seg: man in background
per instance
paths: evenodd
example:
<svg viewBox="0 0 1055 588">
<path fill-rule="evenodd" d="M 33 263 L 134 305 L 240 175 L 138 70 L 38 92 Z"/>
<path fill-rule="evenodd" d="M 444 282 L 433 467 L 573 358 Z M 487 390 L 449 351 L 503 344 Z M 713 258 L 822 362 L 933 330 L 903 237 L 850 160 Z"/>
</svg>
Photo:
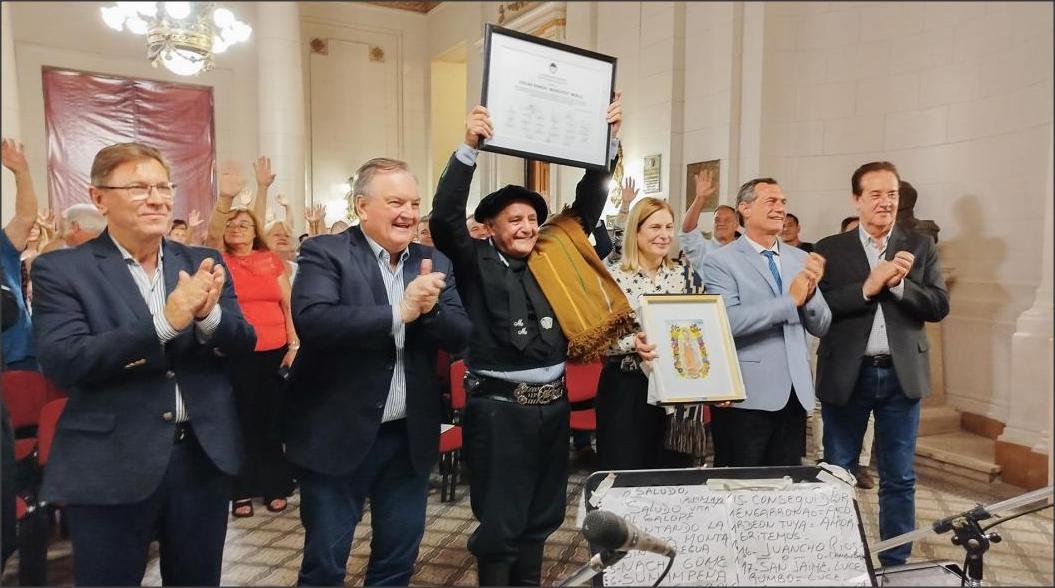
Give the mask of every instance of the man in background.
<svg viewBox="0 0 1055 588">
<path fill-rule="evenodd" d="M 741 236 L 737 231 L 739 220 L 734 208 L 727 205 L 717 205 L 713 214 L 713 236 L 708 240 L 697 229 L 701 209 L 716 191 L 712 170 L 707 169 L 697 173 L 694 177 L 695 183 L 695 198 L 685 214 L 679 236 L 679 243 L 683 252 L 688 258 L 697 274 L 701 274 L 705 256 L 735 240 Z"/>
<path fill-rule="evenodd" d="M 468 215 L 466 218 L 466 226 L 469 232 L 470 237 L 479 240 L 485 240 L 491 235 L 487 225 L 476 220 L 473 215 Z"/>
<path fill-rule="evenodd" d="M 93 204 L 85 203 L 78 203 L 67 208 L 62 215 L 62 239 L 54 239 L 45 247 L 44 252 L 62 248 L 74 248 L 97 237 L 106 227 L 106 219 Z"/>
<path fill-rule="evenodd" d="M 781 234 L 781 239 L 783 242 L 808 252 L 812 252 L 814 247 L 814 243 L 801 241 L 799 237 L 800 231 L 800 224 L 796 215 L 787 212 Z"/>
</svg>

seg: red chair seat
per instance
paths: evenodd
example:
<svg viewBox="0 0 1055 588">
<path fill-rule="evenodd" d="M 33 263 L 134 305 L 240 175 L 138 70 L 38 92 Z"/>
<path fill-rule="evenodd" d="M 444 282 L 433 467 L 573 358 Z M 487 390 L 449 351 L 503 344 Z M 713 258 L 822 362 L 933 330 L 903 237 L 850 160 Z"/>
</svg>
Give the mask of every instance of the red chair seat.
<svg viewBox="0 0 1055 588">
<path fill-rule="evenodd" d="M 24 498 L 16 495 L 16 519 L 21 520 L 26 513 L 28 508 Z"/>
<path fill-rule="evenodd" d="M 33 452 L 37 444 L 37 438 L 30 438 L 16 439 L 15 441 L 14 452 L 15 460 L 20 461 L 32 455 Z"/>
<path fill-rule="evenodd" d="M 40 424 L 38 428 L 39 449 L 38 452 L 38 463 L 42 466 L 46 465 L 50 455 L 51 446 L 55 436 L 58 421 L 67 403 L 67 398 L 60 398 L 49 402 L 42 408 L 40 416 Z"/>
<path fill-rule="evenodd" d="M 439 445 L 439 451 L 441 454 L 460 449 L 462 446 L 462 427 L 456 425 L 441 434 Z"/>
<path fill-rule="evenodd" d="M 570 415 L 570 426 L 572 430 L 583 431 L 592 431 L 596 429 L 596 413 L 594 409 L 583 409 L 585 410 L 572 411 Z"/>
</svg>

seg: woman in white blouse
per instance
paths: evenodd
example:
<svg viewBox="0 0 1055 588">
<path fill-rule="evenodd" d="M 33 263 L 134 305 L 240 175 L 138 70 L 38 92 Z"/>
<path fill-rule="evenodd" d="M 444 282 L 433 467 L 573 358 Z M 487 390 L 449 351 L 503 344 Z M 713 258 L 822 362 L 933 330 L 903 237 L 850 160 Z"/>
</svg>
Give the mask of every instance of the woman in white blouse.
<svg viewBox="0 0 1055 588">
<path fill-rule="evenodd" d="M 608 351 L 600 378 L 596 400 L 598 463 L 600 470 L 648 469 L 692 466 L 693 456 L 668 450 L 664 441 L 667 415 L 664 409 L 647 403 L 648 378 L 641 370 L 638 356 L 634 349 L 634 335 L 628 335 L 615 343 Z M 623 240 L 623 255 L 621 261 L 608 267 L 614 278 L 626 294 L 631 306 L 640 311 L 640 297 L 645 294 L 686 293 L 702 289 L 699 279 L 687 260 L 671 258 L 670 252 L 674 241 L 675 229 L 673 212 L 667 200 L 645 197 L 632 207 L 628 215 Z"/>
</svg>

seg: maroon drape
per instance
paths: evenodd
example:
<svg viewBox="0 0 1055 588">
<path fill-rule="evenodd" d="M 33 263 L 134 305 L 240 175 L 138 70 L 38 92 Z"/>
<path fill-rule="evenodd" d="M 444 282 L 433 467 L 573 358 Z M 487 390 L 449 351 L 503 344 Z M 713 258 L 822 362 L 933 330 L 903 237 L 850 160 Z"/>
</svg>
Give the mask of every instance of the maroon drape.
<svg viewBox="0 0 1055 588">
<path fill-rule="evenodd" d="M 172 182 L 178 184 L 173 217 L 186 219 L 191 210 L 198 209 L 206 219 L 212 207 L 215 182 L 215 141 L 213 117 L 213 96 L 211 87 L 144 80 L 50 68 L 43 68 L 43 81 L 48 167 L 48 186 L 50 206 L 58 214 L 71 204 L 89 201 L 90 170 L 95 154 L 105 146 L 121 142 L 138 141 L 158 148 L 172 167 Z"/>
</svg>

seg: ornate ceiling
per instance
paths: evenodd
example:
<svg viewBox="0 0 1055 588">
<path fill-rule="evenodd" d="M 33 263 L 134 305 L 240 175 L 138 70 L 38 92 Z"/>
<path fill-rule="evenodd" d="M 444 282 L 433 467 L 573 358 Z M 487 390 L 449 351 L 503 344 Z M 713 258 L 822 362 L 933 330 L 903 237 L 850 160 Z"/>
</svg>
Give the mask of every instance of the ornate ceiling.
<svg viewBox="0 0 1055 588">
<path fill-rule="evenodd" d="M 376 5 L 405 10 L 422 13 L 426 13 L 441 3 L 440 1 L 371 1 L 367 3 Z"/>
</svg>

